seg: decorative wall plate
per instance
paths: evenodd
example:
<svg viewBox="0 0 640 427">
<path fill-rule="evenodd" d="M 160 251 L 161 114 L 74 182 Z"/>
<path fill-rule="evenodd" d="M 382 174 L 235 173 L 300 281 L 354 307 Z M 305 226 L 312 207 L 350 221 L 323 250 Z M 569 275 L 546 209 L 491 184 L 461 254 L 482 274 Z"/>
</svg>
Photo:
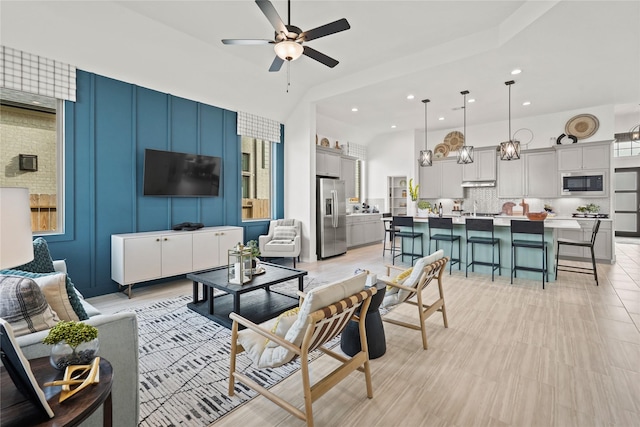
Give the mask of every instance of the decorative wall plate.
<svg viewBox="0 0 640 427">
<path fill-rule="evenodd" d="M 450 151 L 448 146 L 443 143 L 440 143 L 435 146 L 433 151 L 435 159 L 436 158 L 442 158 L 447 157 Z"/>
<path fill-rule="evenodd" d="M 565 134 L 576 136 L 579 140 L 588 138 L 595 134 L 599 127 L 599 121 L 593 114 L 579 114 L 568 120 L 565 126 Z"/>
<path fill-rule="evenodd" d="M 330 143 L 328 139 L 326 138 L 322 138 L 321 142 L 321 146 L 326 147 L 330 147 Z"/>
<path fill-rule="evenodd" d="M 451 151 L 459 150 L 464 144 L 464 136 L 462 132 L 456 131 L 452 131 L 446 135 L 443 142 L 449 149 Z"/>
</svg>

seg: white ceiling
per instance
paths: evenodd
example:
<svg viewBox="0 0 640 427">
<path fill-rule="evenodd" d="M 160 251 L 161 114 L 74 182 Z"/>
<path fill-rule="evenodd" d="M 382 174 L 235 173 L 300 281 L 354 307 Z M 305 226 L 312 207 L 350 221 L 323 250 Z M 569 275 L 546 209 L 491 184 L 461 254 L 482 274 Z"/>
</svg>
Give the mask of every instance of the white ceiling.
<svg viewBox="0 0 640 427">
<path fill-rule="evenodd" d="M 76 65 L 80 69 L 233 110 L 245 111 L 285 122 L 292 111 L 304 103 L 316 103 L 319 114 L 375 134 L 391 131 L 392 123 L 400 130 L 424 128 L 424 108 L 420 99 L 429 97 L 429 129 L 445 129 L 462 126 L 462 90 L 470 90 L 470 97 L 478 100 L 467 109 L 467 125 L 506 120 L 508 96 L 505 80 L 516 79 L 512 92 L 512 118 L 516 118 L 605 105 L 615 105 L 618 113 L 640 112 L 640 1 L 365 1 L 291 1 L 291 23 L 305 30 L 345 17 L 351 25 L 350 30 L 308 42 L 309 46 L 341 61 L 333 70 L 305 56 L 290 65 L 291 88 L 286 93 L 287 65 L 278 73 L 267 72 L 274 55 L 271 46 L 226 46 L 219 41 L 223 38 L 273 38 L 273 29 L 254 1 L 8 1 L 0 1 L 0 42 L 4 45 Z M 272 1 L 284 21 L 288 21 L 286 1 Z M 522 67 L 522 75 L 510 76 L 510 70 Z M 412 102 L 405 99 L 409 93 L 416 95 Z M 531 106 L 521 106 L 526 99 Z"/>
</svg>

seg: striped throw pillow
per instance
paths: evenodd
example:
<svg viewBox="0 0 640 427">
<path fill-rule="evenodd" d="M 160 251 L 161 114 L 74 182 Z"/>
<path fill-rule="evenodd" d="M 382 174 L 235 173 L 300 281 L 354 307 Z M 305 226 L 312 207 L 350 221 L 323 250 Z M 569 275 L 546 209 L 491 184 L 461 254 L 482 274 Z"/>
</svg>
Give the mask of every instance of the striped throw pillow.
<svg viewBox="0 0 640 427">
<path fill-rule="evenodd" d="M 48 304 L 42 292 L 37 284 L 32 279 L 18 276 L 6 275 L 0 276 L 0 317 L 7 321 L 12 326 L 15 336 L 20 336 L 48 329 L 56 325 L 59 320 L 57 315 Z"/>
<path fill-rule="evenodd" d="M 274 226 L 274 235 L 273 240 L 288 241 L 292 241 L 296 237 L 297 233 L 295 226 Z"/>
</svg>

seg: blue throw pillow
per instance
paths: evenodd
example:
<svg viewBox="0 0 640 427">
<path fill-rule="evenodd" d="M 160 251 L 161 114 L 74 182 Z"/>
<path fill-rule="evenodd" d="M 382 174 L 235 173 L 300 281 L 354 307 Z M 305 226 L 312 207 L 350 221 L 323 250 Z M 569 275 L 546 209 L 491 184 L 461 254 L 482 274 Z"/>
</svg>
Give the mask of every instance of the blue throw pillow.
<svg viewBox="0 0 640 427">
<path fill-rule="evenodd" d="M 69 301 L 80 321 L 90 319 L 89 318 L 78 296 L 75 291 L 75 287 L 71 281 L 68 274 L 66 276 L 66 290 Z M 6 270 L 0 270 L 0 274 L 7 275 L 11 275 L 29 278 L 35 278 L 59 273 L 55 271 L 47 273 L 36 273 L 14 269 L 8 269 Z"/>
<path fill-rule="evenodd" d="M 46 240 L 41 237 L 38 237 L 33 241 L 34 259 L 30 262 L 13 269 L 35 273 L 50 273 L 55 271 Z"/>
</svg>

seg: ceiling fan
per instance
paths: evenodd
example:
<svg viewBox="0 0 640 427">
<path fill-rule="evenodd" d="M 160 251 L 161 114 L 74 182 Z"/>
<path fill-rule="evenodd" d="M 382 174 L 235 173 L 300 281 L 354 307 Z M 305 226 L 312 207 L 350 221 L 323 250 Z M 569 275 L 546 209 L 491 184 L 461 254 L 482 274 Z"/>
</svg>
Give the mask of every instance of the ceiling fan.
<svg viewBox="0 0 640 427">
<path fill-rule="evenodd" d="M 260 39 L 223 39 L 221 43 L 229 45 L 250 45 L 273 44 L 276 55 L 269 69 L 270 72 L 275 72 L 280 70 L 285 60 L 290 61 L 298 59 L 301 55 L 305 55 L 331 68 L 335 67 L 340 62 L 302 43 L 350 29 L 348 21 L 344 18 L 304 32 L 298 27 L 290 24 L 290 0 L 288 2 L 288 15 L 289 23 L 285 25 L 270 0 L 254 0 L 258 6 L 267 18 L 275 30 L 274 40 Z"/>
</svg>

